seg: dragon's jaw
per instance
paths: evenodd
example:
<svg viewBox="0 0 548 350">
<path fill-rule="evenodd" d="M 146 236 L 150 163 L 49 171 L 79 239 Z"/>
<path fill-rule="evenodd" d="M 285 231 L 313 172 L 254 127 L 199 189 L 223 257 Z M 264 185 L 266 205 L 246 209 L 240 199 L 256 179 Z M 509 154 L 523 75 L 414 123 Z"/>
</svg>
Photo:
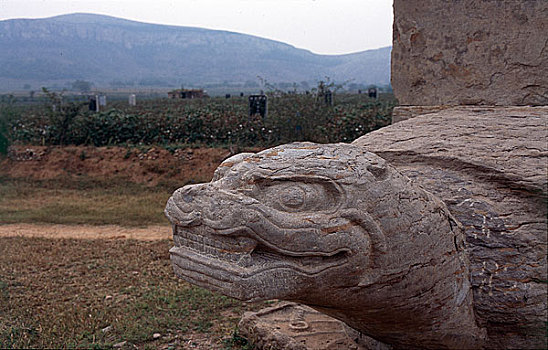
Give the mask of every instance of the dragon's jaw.
<svg viewBox="0 0 548 350">
<path fill-rule="evenodd" d="M 249 237 L 253 234 L 252 230 L 245 228 L 234 230 L 232 235 L 220 235 L 214 230 L 204 226 L 185 227 L 174 225 L 174 238 L 175 246 L 170 250 L 171 258 L 175 271 L 178 275 L 189 282 L 205 287 L 214 289 L 226 295 L 243 300 L 256 300 L 289 297 L 289 294 L 306 287 L 306 281 L 313 281 L 319 276 L 348 264 L 349 250 L 341 249 L 330 252 L 311 252 L 305 253 L 288 251 L 274 246 L 260 239 L 256 240 Z M 273 288 L 265 288 L 269 285 L 277 287 Z"/>
</svg>

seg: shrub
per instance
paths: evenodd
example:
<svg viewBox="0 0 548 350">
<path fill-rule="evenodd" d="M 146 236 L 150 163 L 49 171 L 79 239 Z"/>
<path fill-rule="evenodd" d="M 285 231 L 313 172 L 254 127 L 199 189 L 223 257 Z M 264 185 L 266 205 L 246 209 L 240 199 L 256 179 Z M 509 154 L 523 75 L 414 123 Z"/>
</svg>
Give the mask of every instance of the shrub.
<svg viewBox="0 0 548 350">
<path fill-rule="evenodd" d="M 46 106 L 46 114 L 49 120 L 46 137 L 49 144 L 65 145 L 74 143 L 73 120 L 80 114 L 81 110 L 85 103 L 65 102 L 62 94 L 51 92 L 44 88 L 42 89 L 43 93 L 48 97 L 49 101 Z"/>
<path fill-rule="evenodd" d="M 97 113 L 84 110 L 81 103 L 63 101 L 60 95 L 50 94 L 50 103 L 47 108 L 35 109 L 30 108 L 8 121 L 10 140 L 21 143 L 39 143 L 55 145 L 72 144 L 85 144 L 97 146 L 130 144 L 139 145 L 150 145 L 197 144 L 207 146 L 254 146 L 263 147 L 295 141 L 330 142 L 348 142 L 370 131 L 389 124 L 395 101 L 391 95 L 386 95 L 378 100 L 369 99 L 366 95 L 333 94 L 334 105 L 328 105 L 316 94 L 298 94 L 275 91 L 269 94 L 267 117 L 263 118 L 258 115 L 249 116 L 247 98 L 213 98 L 206 100 L 172 100 L 168 99 L 144 100 L 137 106 L 129 106 L 121 102 L 111 104 L 112 109 Z M 52 108 L 53 103 L 61 107 Z"/>
<path fill-rule="evenodd" d="M 7 102 L 0 104 L 0 154 L 5 156 L 8 152 L 8 149 L 10 144 L 9 127 L 15 118 L 15 111 L 13 107 L 14 100 L 13 96 L 9 96 Z"/>
<path fill-rule="evenodd" d="M 1 107 L 0 112 L 0 154 L 5 155 L 7 154 L 9 146 L 8 131 L 8 125 L 7 127 L 8 122 L 7 120 L 9 117 L 8 111 Z"/>
</svg>

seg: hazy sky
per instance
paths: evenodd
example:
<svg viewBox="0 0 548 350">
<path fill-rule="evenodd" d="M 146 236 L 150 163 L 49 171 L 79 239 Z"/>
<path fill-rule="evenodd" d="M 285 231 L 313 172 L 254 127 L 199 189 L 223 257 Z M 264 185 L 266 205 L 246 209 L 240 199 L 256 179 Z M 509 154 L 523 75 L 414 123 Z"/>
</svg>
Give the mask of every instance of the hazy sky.
<svg viewBox="0 0 548 350">
<path fill-rule="evenodd" d="M 39 18 L 77 12 L 84 12 L 102 14 L 145 22 L 226 30 L 249 34 L 280 41 L 321 54 L 340 54 L 366 50 L 391 45 L 392 37 L 392 0 L 171 0 L 43 0 L 0 0 L 0 20 L 15 18 Z"/>
</svg>

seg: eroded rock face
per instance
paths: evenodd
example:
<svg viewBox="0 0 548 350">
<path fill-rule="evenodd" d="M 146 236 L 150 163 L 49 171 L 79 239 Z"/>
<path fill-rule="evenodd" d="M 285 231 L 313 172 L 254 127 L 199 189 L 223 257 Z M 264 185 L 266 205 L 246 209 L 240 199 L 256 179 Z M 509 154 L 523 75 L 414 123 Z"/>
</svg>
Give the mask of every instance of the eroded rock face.
<svg viewBox="0 0 548 350">
<path fill-rule="evenodd" d="M 277 147 L 255 154 L 241 154 L 223 161 L 210 183 L 186 186 L 176 191 L 167 203 L 166 213 L 174 226 L 174 247 L 170 250 L 175 273 L 189 282 L 244 300 L 284 299 L 310 305 L 381 341 L 399 347 L 448 348 L 467 348 L 480 346 L 485 334 L 476 326 L 469 280 L 468 260 L 464 249 L 462 229 L 441 201 L 414 184 L 379 157 L 358 146 L 343 144 L 320 145 L 307 143 L 297 143 Z"/>
<path fill-rule="evenodd" d="M 394 0 L 394 21 L 391 75 L 393 89 L 401 105 L 467 105 L 472 104 L 495 105 L 548 105 L 548 0 L 529 0 L 525 1 L 507 0 L 488 1 L 472 0 Z"/>
<path fill-rule="evenodd" d="M 475 309 L 478 321 L 489 333 L 488 348 L 547 348 L 546 323 L 548 316 L 547 296 L 548 284 L 547 246 L 548 140 L 548 107 L 501 107 L 495 108 L 459 107 L 406 120 L 363 136 L 353 143 L 376 153 L 417 184 L 444 201 L 452 214 L 464 226 L 467 250 L 471 264 L 471 282 L 473 287 Z"/>
<path fill-rule="evenodd" d="M 342 322 L 332 318 L 309 307 L 291 302 L 281 302 L 276 305 L 256 312 L 246 312 L 239 323 L 239 332 L 260 349 L 293 350 L 392 350 L 389 346 L 379 343 L 349 327 Z"/>
</svg>

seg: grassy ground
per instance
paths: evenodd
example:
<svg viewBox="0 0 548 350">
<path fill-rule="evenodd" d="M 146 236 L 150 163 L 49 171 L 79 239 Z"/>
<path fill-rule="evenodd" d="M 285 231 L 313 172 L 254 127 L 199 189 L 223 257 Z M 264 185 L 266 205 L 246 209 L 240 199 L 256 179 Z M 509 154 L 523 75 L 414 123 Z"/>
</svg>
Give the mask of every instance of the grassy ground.
<svg viewBox="0 0 548 350">
<path fill-rule="evenodd" d="M 245 349 L 250 347 L 235 333 L 238 321 L 244 310 L 262 307 L 264 303 L 249 305 L 190 285 L 175 277 L 170 264 L 168 250 L 172 244 L 169 240 L 149 242 L 122 239 L 104 240 L 3 237 L 0 241 L 0 348 L 108 348 L 125 341 L 123 348 L 136 349 Z M 113 224 L 131 226 L 168 223 L 162 212 L 167 198 L 178 185 L 168 184 L 152 187 L 114 180 L 98 181 L 84 178 L 40 181 L 4 178 L 0 179 L 0 223 Z M 160 334 L 159 339 L 154 339 L 155 332 Z"/>
<path fill-rule="evenodd" d="M 120 180 L 98 181 L 83 177 L 81 179 L 49 180 L 40 181 L 20 179 L 0 178 L 0 223 L 22 223 L 89 224 L 95 225 L 112 224 L 127 226 L 140 226 L 158 224 L 169 224 L 162 211 L 171 193 L 179 186 L 166 184 L 152 187 L 126 182 Z"/>
<path fill-rule="evenodd" d="M 186 348 L 219 349 L 242 348 L 237 343 L 238 338 L 233 334 L 240 314 L 253 306 L 191 286 L 177 279 L 171 269 L 168 253 L 170 241 L 144 242 L 121 240 L 67 240 L 12 237 L 0 239 L 0 348 L 107 348 L 124 341 L 131 348 L 133 343 L 142 349 L 171 348 Z M 154 332 L 161 335 L 159 339 L 154 339 Z"/>
</svg>

